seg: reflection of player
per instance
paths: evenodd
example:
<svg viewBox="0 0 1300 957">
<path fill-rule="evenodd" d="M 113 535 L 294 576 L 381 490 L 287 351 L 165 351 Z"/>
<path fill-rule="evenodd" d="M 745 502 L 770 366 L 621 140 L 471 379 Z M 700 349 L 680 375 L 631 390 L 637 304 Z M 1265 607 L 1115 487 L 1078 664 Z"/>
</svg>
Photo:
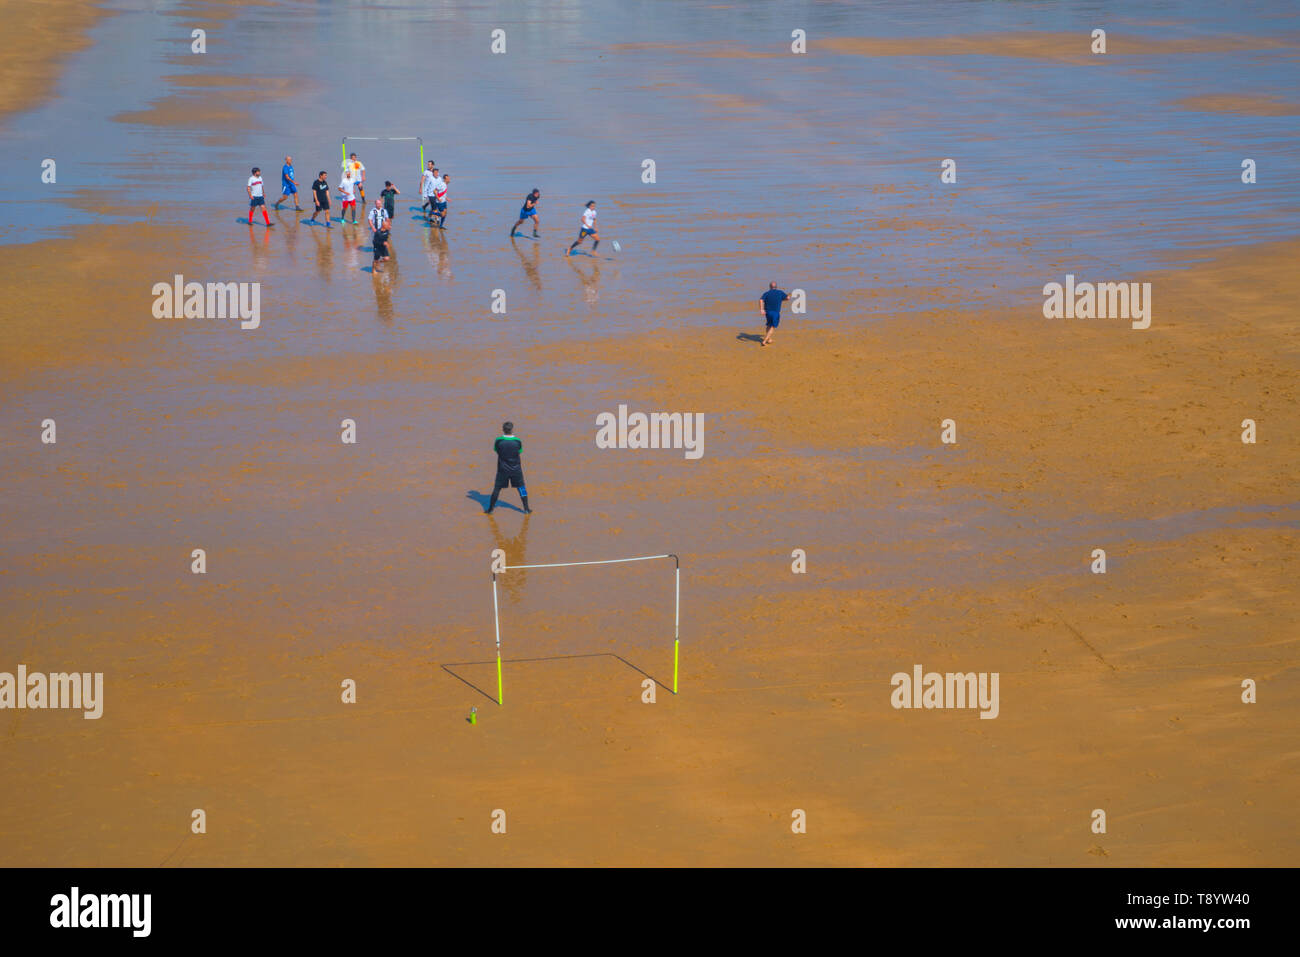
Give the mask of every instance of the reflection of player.
<svg viewBox="0 0 1300 957">
<path fill-rule="evenodd" d="M 493 491 L 485 514 L 490 514 L 496 506 L 500 492 L 504 487 L 511 486 L 518 488 L 524 513 L 531 513 L 520 458 L 522 442 L 519 438 L 513 435 L 513 422 L 504 422 L 502 428 L 503 434 L 494 441 L 494 449 L 498 457 L 498 466 Z"/>
<path fill-rule="evenodd" d="M 434 268 L 439 278 L 450 281 L 453 277 L 447 239 L 443 231 L 430 229 L 424 232 L 426 253 L 430 266 Z"/>
<path fill-rule="evenodd" d="M 594 253 L 598 247 L 600 241 L 596 225 L 596 201 L 588 201 L 582 215 L 579 235 L 569 248 L 569 254 L 581 244 L 586 237 L 590 236 L 594 240 L 592 249 Z"/>
<path fill-rule="evenodd" d="M 534 288 L 541 292 L 542 282 L 538 266 L 540 254 L 540 244 L 529 244 L 531 248 L 530 254 L 526 256 L 512 236 L 512 246 L 519 258 L 527 278 Z"/>
<path fill-rule="evenodd" d="M 596 259 L 591 262 L 591 274 L 586 273 L 577 260 L 567 256 L 566 261 L 581 281 L 583 288 L 585 301 L 590 304 L 595 304 L 599 297 L 600 260 Z"/>
<path fill-rule="evenodd" d="M 517 534 L 512 538 L 507 537 L 502 533 L 494 514 L 488 516 L 492 535 L 496 545 L 507 557 L 507 561 L 512 565 L 527 565 L 526 544 L 530 515 L 525 514 L 517 529 Z M 528 570 L 513 570 L 508 574 L 500 576 L 498 580 L 503 591 L 514 603 L 523 599 L 527 580 Z"/>
<path fill-rule="evenodd" d="M 375 270 L 372 276 L 375 295 L 377 312 L 380 319 L 385 322 L 393 322 L 392 287 L 393 279 L 397 274 L 396 266 L 392 271 L 386 270 Z"/>
</svg>

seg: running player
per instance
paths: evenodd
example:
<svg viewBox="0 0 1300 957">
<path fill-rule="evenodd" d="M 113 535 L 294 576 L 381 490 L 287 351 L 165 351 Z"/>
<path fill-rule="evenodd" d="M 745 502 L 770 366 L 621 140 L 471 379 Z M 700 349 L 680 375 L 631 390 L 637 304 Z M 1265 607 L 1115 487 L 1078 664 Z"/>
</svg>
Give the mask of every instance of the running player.
<svg viewBox="0 0 1300 957">
<path fill-rule="evenodd" d="M 775 330 L 779 327 L 781 306 L 789 297 L 787 293 L 780 289 L 775 281 L 771 281 L 768 290 L 759 297 L 765 319 L 765 336 L 759 345 L 766 346 L 770 344 Z"/>
<path fill-rule="evenodd" d="M 519 214 L 519 218 L 510 230 L 510 237 L 514 238 L 516 231 L 526 220 L 531 219 L 533 224 L 532 234 L 533 238 L 539 238 L 537 205 L 540 200 L 540 189 L 534 188 L 525 198 Z"/>
<path fill-rule="evenodd" d="M 315 224 L 317 214 L 324 212 L 326 217 L 325 224 L 328 228 L 333 228 L 329 213 L 330 209 L 330 203 L 329 199 L 330 191 L 328 184 L 326 171 L 322 170 L 312 185 L 313 196 L 315 208 L 310 221 Z"/>
<path fill-rule="evenodd" d="M 345 174 L 337 187 L 342 199 L 340 220 L 345 222 L 350 207 L 352 214 L 352 224 L 356 224 L 357 207 L 356 184 L 349 175 Z"/>
<path fill-rule="evenodd" d="M 291 156 L 286 156 L 282 172 L 282 194 L 275 204 L 275 208 L 279 210 L 281 203 L 290 196 L 294 196 L 295 210 L 302 210 L 298 198 L 298 185 L 295 178 Z"/>
<path fill-rule="evenodd" d="M 272 227 L 265 204 L 263 181 L 258 167 L 253 167 L 246 187 L 249 199 L 248 224 L 253 226 L 253 212 L 255 208 L 261 207 L 266 227 Z"/>
<path fill-rule="evenodd" d="M 484 514 L 490 514 L 495 507 L 501 490 L 510 485 L 518 489 L 524 512 L 531 514 L 520 457 L 523 442 L 513 434 L 513 422 L 504 422 L 502 428 L 503 434 L 494 441 L 494 450 L 498 457 L 498 467 L 493 491 Z"/>
<path fill-rule="evenodd" d="M 596 201 L 588 201 L 582 215 L 579 236 L 569 248 L 569 254 L 582 243 L 586 237 L 591 236 L 594 240 L 592 250 L 594 254 L 599 245 L 599 237 L 596 225 Z"/>
</svg>

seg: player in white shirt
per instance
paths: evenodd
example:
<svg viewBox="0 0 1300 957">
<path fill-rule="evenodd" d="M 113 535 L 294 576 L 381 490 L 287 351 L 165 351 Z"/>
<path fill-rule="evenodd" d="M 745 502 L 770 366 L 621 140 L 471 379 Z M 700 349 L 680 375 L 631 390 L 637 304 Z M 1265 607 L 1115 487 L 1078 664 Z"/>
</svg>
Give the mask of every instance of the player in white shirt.
<svg viewBox="0 0 1300 957">
<path fill-rule="evenodd" d="M 449 174 L 435 178 L 434 184 L 433 211 L 439 218 L 438 227 L 444 230 L 447 206 L 447 196 L 449 181 Z"/>
<path fill-rule="evenodd" d="M 426 168 L 423 172 L 420 187 L 420 194 L 422 198 L 422 209 L 425 213 L 427 221 L 431 214 L 429 209 L 432 205 L 435 191 L 434 184 L 436 177 L 434 162 L 429 160 Z"/>
<path fill-rule="evenodd" d="M 259 167 L 253 167 L 246 188 L 249 200 L 248 221 L 249 225 L 253 226 L 253 209 L 261 207 L 265 224 L 268 228 L 272 226 L 265 204 L 264 186 Z"/>
<path fill-rule="evenodd" d="M 366 202 L 364 185 L 366 176 L 365 166 L 359 161 L 355 152 L 343 163 L 343 175 L 351 178 L 356 186 L 357 195 L 363 208 Z"/>
<path fill-rule="evenodd" d="M 581 244 L 586 237 L 591 236 L 594 240 L 592 250 L 594 254 L 599 245 L 599 237 L 596 225 L 596 204 L 594 200 L 587 203 L 582 214 L 579 236 L 569 248 L 568 253 L 571 254 L 573 250 Z"/>
<path fill-rule="evenodd" d="M 342 199 L 341 206 L 340 221 L 344 223 L 350 206 L 352 214 L 352 224 L 356 224 L 356 191 L 355 184 L 351 177 L 345 174 L 339 184 L 338 190 Z"/>
</svg>

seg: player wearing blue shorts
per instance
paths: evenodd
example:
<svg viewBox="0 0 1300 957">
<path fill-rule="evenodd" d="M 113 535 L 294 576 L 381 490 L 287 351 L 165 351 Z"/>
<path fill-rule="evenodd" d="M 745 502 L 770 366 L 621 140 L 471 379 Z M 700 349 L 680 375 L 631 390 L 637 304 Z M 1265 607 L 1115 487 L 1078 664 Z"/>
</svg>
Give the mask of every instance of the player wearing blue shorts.
<svg viewBox="0 0 1300 957">
<path fill-rule="evenodd" d="M 275 209 L 279 209 L 282 202 L 290 196 L 294 196 L 295 210 L 301 210 L 298 200 L 298 185 L 296 181 L 291 156 L 286 156 L 282 170 L 282 194 L 275 204 Z"/>
<path fill-rule="evenodd" d="M 765 346 L 769 345 L 775 330 L 779 325 L 781 304 L 789 297 L 785 292 L 777 288 L 776 282 L 772 281 L 769 285 L 769 289 L 759 297 L 761 303 L 766 325 L 766 334 L 760 345 Z"/>
<path fill-rule="evenodd" d="M 531 219 L 533 224 L 532 238 L 539 238 L 539 220 L 537 212 L 537 205 L 540 200 L 540 189 L 534 188 L 525 198 L 519 213 L 519 218 L 510 230 L 510 237 L 514 238 L 516 231 L 526 220 Z"/>
<path fill-rule="evenodd" d="M 568 251 L 570 255 L 589 235 L 594 240 L 592 249 L 594 254 L 599 245 L 600 240 L 596 224 L 596 203 L 594 200 L 587 203 L 582 214 L 580 225 L 580 232 L 578 237 L 570 246 Z"/>
</svg>

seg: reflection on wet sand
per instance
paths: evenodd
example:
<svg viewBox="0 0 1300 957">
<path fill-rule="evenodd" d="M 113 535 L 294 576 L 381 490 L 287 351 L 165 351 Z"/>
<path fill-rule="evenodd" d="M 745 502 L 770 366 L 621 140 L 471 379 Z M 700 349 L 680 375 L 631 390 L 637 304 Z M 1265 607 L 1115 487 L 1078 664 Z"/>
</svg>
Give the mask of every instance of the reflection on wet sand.
<svg viewBox="0 0 1300 957">
<path fill-rule="evenodd" d="M 372 283 L 375 295 L 377 311 L 380 319 L 386 323 L 391 323 L 394 317 L 392 294 L 394 288 L 398 285 L 399 273 L 396 257 L 392 257 L 387 263 L 382 264 L 372 272 Z"/>
<path fill-rule="evenodd" d="M 511 240 L 512 246 L 519 258 L 527 279 L 537 291 L 542 291 L 542 284 L 539 270 L 540 246 L 536 241 L 527 243 L 531 251 L 528 255 L 521 249 L 518 239 L 512 235 Z"/>
<path fill-rule="evenodd" d="M 590 258 L 580 256 L 566 255 L 565 259 L 583 284 L 584 297 L 588 304 L 595 304 L 599 297 L 600 263 L 598 259 L 590 259 L 590 272 L 587 271 L 585 266 L 580 266 L 577 260 Z"/>
<path fill-rule="evenodd" d="M 299 240 L 299 214 L 290 209 L 280 210 L 272 208 L 272 212 L 276 225 L 276 230 L 283 230 L 285 248 L 289 262 L 296 267 L 299 261 L 297 248 Z"/>
<path fill-rule="evenodd" d="M 345 270 L 351 272 L 359 269 L 362 265 L 360 251 L 361 253 L 362 237 L 358 226 L 349 223 L 342 226 L 342 235 L 344 255 L 344 264 Z"/>
<path fill-rule="evenodd" d="M 525 513 L 514 537 L 508 537 L 502 533 L 495 514 L 487 515 L 496 546 L 504 552 L 507 565 L 514 566 L 526 564 L 526 540 L 530 515 Z M 519 603 L 526 580 L 527 572 L 522 570 L 516 571 L 512 570 L 498 577 L 498 583 L 513 603 Z"/>
<path fill-rule="evenodd" d="M 270 230 L 261 224 L 248 226 L 248 232 L 252 264 L 260 270 L 266 269 L 269 263 Z"/>
<path fill-rule="evenodd" d="M 425 248 L 429 263 L 435 270 L 440 279 L 449 280 L 453 278 L 448 245 L 445 231 L 433 228 L 425 229 L 424 242 Z"/>
<path fill-rule="evenodd" d="M 311 226 L 311 232 L 316 245 L 315 262 L 318 276 L 322 282 L 328 283 L 332 277 L 333 267 L 332 230 L 323 226 Z"/>
</svg>

